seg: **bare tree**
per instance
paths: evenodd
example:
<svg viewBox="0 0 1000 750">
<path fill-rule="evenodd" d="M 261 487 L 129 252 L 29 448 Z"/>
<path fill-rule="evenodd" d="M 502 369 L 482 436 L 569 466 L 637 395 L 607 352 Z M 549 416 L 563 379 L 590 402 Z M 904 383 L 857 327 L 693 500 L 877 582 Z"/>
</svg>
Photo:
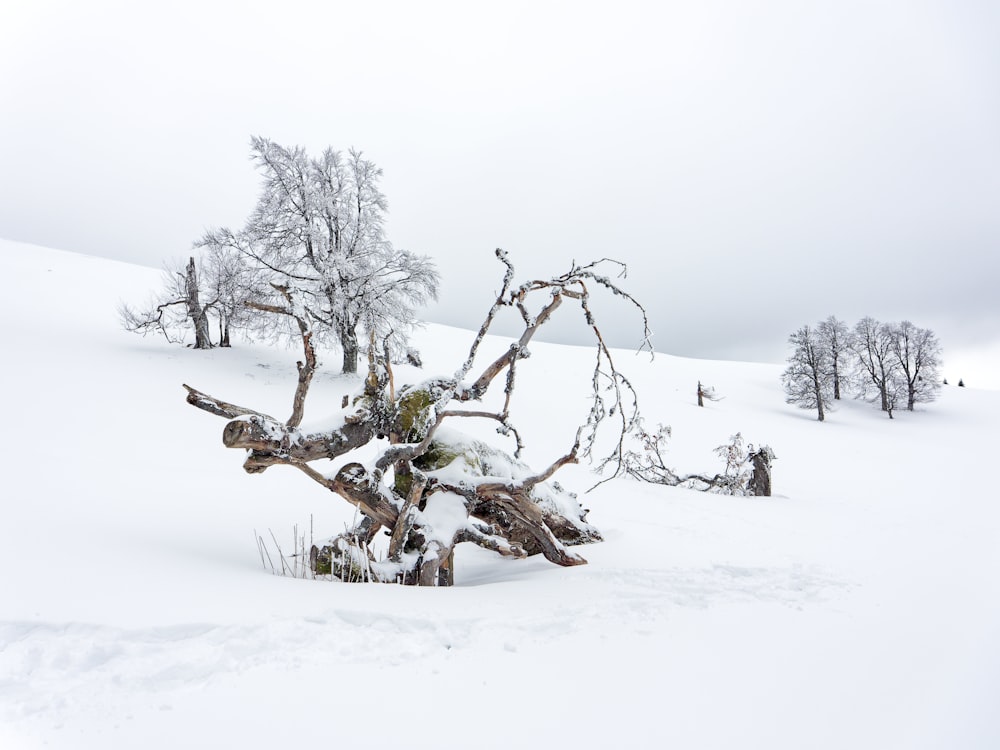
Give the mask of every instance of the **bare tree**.
<svg viewBox="0 0 1000 750">
<path fill-rule="evenodd" d="M 170 342 L 182 341 L 185 330 L 189 329 L 195 334 L 194 349 L 212 348 L 208 313 L 215 300 L 203 301 L 195 258 L 191 257 L 185 267 L 167 267 L 164 271 L 164 288 L 144 308 L 136 309 L 124 304 L 119 306 L 119 317 L 124 327 L 128 330 L 140 333 L 159 332 Z"/>
<path fill-rule="evenodd" d="M 586 561 L 567 547 L 601 538 L 574 495 L 549 480 L 563 466 L 585 459 L 597 460 L 598 470 L 611 466 L 614 476 L 624 471 L 623 440 L 638 416 L 636 396 L 628 380 L 616 368 L 588 306 L 592 289 L 601 287 L 634 303 L 643 315 L 645 346 L 649 335 L 644 309 L 598 269 L 603 262 L 573 267 L 563 275 L 513 286 L 514 270 L 505 253 L 496 251 L 506 268 L 502 289 L 474 339 L 468 355 L 454 376 L 430 378 L 420 384 L 397 388 L 388 355 L 369 347 L 368 373 L 362 389 L 326 430 L 306 434 L 299 427 L 315 365 L 314 314 L 293 289 L 274 285 L 277 302 L 251 302 L 265 313 L 292 321 L 304 352 L 289 419 L 280 420 L 255 410 L 233 405 L 187 386 L 189 404 L 230 420 L 222 432 L 225 446 L 246 451 L 245 471 L 257 474 L 274 465 L 292 466 L 358 508 L 363 522 L 310 553 L 317 570 L 360 571 L 340 576 L 350 580 L 398 581 L 410 585 L 450 585 L 453 580 L 453 549 L 460 542 L 471 542 L 511 558 L 539 553 L 558 565 L 579 565 Z M 519 460 L 523 440 L 510 415 L 517 377 L 535 334 L 565 300 L 578 303 L 596 341 L 596 364 L 591 376 L 592 396 L 588 412 L 576 429 L 567 451 L 536 472 Z M 525 324 L 518 340 L 471 379 L 480 346 L 500 309 L 514 308 Z M 442 427 L 466 419 L 488 419 L 516 445 L 512 455 Z M 311 462 L 334 459 L 382 438 L 389 440 L 370 463 L 347 462 L 332 474 L 320 473 Z M 593 454 L 600 427 L 616 424 L 617 437 L 608 453 L 598 460 Z M 503 383 L 502 405 L 496 410 L 465 407 L 484 398 L 497 380 Z M 389 535 L 387 558 L 377 562 L 370 546 L 382 527 Z"/>
<path fill-rule="evenodd" d="M 816 333 L 820 344 L 826 351 L 831 374 L 834 400 L 841 400 L 841 385 L 848 379 L 850 371 L 849 358 L 850 353 L 851 333 L 846 323 L 831 315 L 816 326 Z"/>
<path fill-rule="evenodd" d="M 258 295 L 255 291 L 258 285 L 254 271 L 246 262 L 244 256 L 231 246 L 223 244 L 211 244 L 203 247 L 202 266 L 204 287 L 213 300 L 211 309 L 217 319 L 219 331 L 219 346 L 231 347 L 231 331 L 236 328 L 246 330 L 252 326 L 254 313 L 248 303 Z"/>
<path fill-rule="evenodd" d="M 318 159 L 310 158 L 301 147 L 288 148 L 258 136 L 252 139 L 252 158 L 264 178 L 258 202 L 243 230 L 216 229 L 207 233 L 198 244 L 216 253 L 238 253 L 252 270 L 254 307 L 285 305 L 289 293 L 309 314 L 315 344 L 335 344 L 343 351 L 343 373 L 356 373 L 363 342 L 373 338 L 402 350 L 417 308 L 436 297 L 439 277 L 431 259 L 394 248 L 384 235 L 387 201 L 379 186 L 382 171 L 352 148 L 346 156 L 328 147 Z M 258 333 L 299 337 L 296 323 L 254 318 Z"/>
<path fill-rule="evenodd" d="M 897 395 L 895 381 L 899 367 L 899 363 L 893 352 L 894 338 L 891 326 L 880 322 L 870 317 L 865 317 L 856 324 L 851 343 L 851 349 L 855 356 L 859 369 L 859 383 L 862 393 L 874 391 L 881 409 L 891 417 Z"/>
<path fill-rule="evenodd" d="M 825 411 L 833 391 L 835 377 L 830 351 L 826 346 L 819 333 L 808 326 L 804 326 L 789 336 L 789 342 L 793 347 L 793 351 L 788 360 L 789 365 L 782 375 L 782 381 L 788 403 L 804 408 L 817 409 L 817 421 L 825 421 Z"/>
<path fill-rule="evenodd" d="M 898 372 L 902 380 L 902 385 L 905 390 L 908 410 L 913 412 L 915 403 L 933 401 L 940 389 L 939 370 L 941 363 L 941 347 L 934 333 L 928 329 L 919 328 L 908 321 L 904 321 L 898 325 L 892 327 L 892 354 L 898 366 Z"/>
</svg>

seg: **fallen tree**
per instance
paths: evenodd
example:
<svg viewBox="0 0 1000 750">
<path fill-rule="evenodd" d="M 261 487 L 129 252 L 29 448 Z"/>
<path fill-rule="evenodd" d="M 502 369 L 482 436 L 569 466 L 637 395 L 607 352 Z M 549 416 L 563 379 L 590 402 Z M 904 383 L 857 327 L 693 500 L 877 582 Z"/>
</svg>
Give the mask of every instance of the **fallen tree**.
<svg viewBox="0 0 1000 750">
<path fill-rule="evenodd" d="M 256 474 L 276 465 L 291 466 L 356 507 L 362 520 L 356 526 L 310 552 L 314 572 L 335 574 L 344 580 L 369 580 L 417 585 L 452 585 L 454 578 L 453 552 L 456 545 L 468 541 L 507 557 L 522 558 L 536 553 L 563 567 L 587 562 L 569 547 L 601 539 L 575 495 L 550 479 L 562 467 L 588 458 L 601 470 L 612 467 L 612 477 L 625 471 L 623 441 L 638 419 L 638 404 L 632 385 L 616 368 L 589 306 L 591 286 L 605 289 L 636 306 L 643 318 L 643 348 L 649 348 L 649 329 L 644 308 L 598 269 L 615 261 L 604 260 L 571 268 L 565 275 L 514 285 L 514 268 L 505 253 L 497 249 L 497 257 L 506 267 L 502 288 L 472 343 L 468 356 L 454 376 L 432 378 L 396 389 L 387 346 L 369 341 L 367 378 L 331 425 L 316 433 L 300 430 L 305 402 L 316 364 L 310 308 L 291 288 L 276 287 L 286 304 L 266 306 L 265 312 L 291 317 L 299 330 L 304 359 L 300 361 L 291 417 L 285 420 L 226 402 L 186 385 L 188 403 L 229 420 L 223 431 L 224 446 L 248 451 L 244 470 Z M 538 472 L 520 460 L 523 439 L 509 416 L 519 364 L 529 356 L 528 343 L 566 299 L 577 304 L 595 338 L 597 358 L 591 378 L 591 405 L 567 450 Z M 513 307 L 519 314 L 524 327 L 518 340 L 470 380 L 480 346 L 500 310 Z M 512 454 L 466 436 L 449 425 L 468 419 L 488 419 L 515 444 Z M 314 460 L 336 460 L 375 440 L 383 445 L 376 458 L 366 464 L 351 460 L 329 475 L 312 467 Z M 603 458 L 594 456 L 598 430 L 613 423 L 617 438 Z M 499 382 L 503 382 L 502 404 L 497 410 L 472 408 Z M 370 544 L 381 529 L 390 537 L 385 559 L 376 560 Z"/>
<path fill-rule="evenodd" d="M 623 473 L 643 482 L 683 487 L 700 491 L 743 496 L 771 496 L 771 468 L 776 456 L 770 446 L 762 445 L 756 448 L 752 444 L 745 445 L 741 432 L 732 435 L 728 444 L 718 446 L 714 451 L 725 463 L 724 471 L 710 476 L 703 474 L 679 474 L 667 465 L 665 455 L 672 428 L 660 424 L 655 431 L 647 430 L 640 419 L 636 419 L 632 435 L 638 445 L 625 451 L 623 455 Z"/>
</svg>

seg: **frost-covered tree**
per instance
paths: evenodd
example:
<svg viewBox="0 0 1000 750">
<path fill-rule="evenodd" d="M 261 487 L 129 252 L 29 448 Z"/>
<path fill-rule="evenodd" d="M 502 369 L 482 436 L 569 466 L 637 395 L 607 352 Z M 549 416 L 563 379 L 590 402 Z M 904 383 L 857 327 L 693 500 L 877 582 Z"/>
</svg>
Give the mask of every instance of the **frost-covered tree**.
<svg viewBox="0 0 1000 750">
<path fill-rule="evenodd" d="M 209 312 L 215 304 L 215 299 L 204 295 L 201 286 L 201 280 L 195 258 L 191 257 L 186 265 L 169 266 L 164 269 L 162 289 L 143 308 L 134 308 L 123 303 L 118 310 L 123 327 L 130 331 L 144 334 L 157 331 L 171 342 L 182 342 L 186 331 L 194 333 L 194 349 L 206 349 L 212 347 L 209 324 Z"/>
<path fill-rule="evenodd" d="M 851 348 L 858 366 L 858 385 L 862 393 L 874 393 L 874 398 L 879 402 L 881 410 L 888 413 L 890 417 L 898 394 L 896 383 L 899 367 L 899 363 L 894 354 L 894 334 L 891 326 L 880 322 L 871 317 L 865 317 L 855 325 L 851 342 Z"/>
<path fill-rule="evenodd" d="M 398 387 L 386 351 L 369 347 L 367 376 L 362 387 L 325 428 L 306 433 L 300 427 L 315 365 L 315 318 L 308 295 L 276 284 L 274 302 L 250 301 L 265 314 L 287 321 L 297 332 L 303 354 L 289 418 L 283 420 L 220 400 L 188 386 L 188 403 L 229 420 L 222 433 L 225 446 L 246 451 L 245 471 L 256 474 L 276 465 L 291 466 L 356 507 L 363 518 L 358 525 L 310 552 L 314 570 L 349 580 L 397 581 L 413 585 L 450 585 L 453 580 L 453 550 L 458 543 L 471 542 L 507 557 L 522 558 L 537 552 L 558 565 L 579 565 L 586 561 L 568 547 L 601 538 L 575 496 L 550 480 L 561 467 L 590 457 L 616 474 L 624 471 L 623 439 L 638 417 L 636 396 L 627 379 L 617 371 L 590 310 L 590 292 L 603 288 L 635 304 L 642 313 L 646 346 L 649 333 L 643 308 L 599 271 L 600 264 L 576 265 L 560 276 L 514 285 L 514 268 L 502 250 L 496 253 L 507 269 L 501 289 L 457 373 Z M 512 406 L 532 338 L 564 301 L 578 304 L 596 339 L 596 368 L 586 376 L 592 387 L 590 403 L 573 433 L 568 450 L 538 472 L 519 460 L 523 437 L 515 427 Z M 479 348 L 500 310 L 514 308 L 523 322 L 523 333 L 506 351 L 484 366 L 476 364 Z M 468 419 L 489 419 L 515 446 L 513 453 L 462 435 L 452 426 Z M 321 468 L 364 445 L 375 452 L 365 464 L 353 460 L 325 473 Z M 594 455 L 600 430 L 612 424 L 617 435 L 604 458 Z M 389 535 L 384 559 L 377 559 L 371 546 L 381 528 Z M 504 383 L 493 408 L 476 407 L 498 382 Z"/>
<path fill-rule="evenodd" d="M 825 410 L 834 392 L 835 375 L 830 351 L 819 332 L 805 325 L 789 336 L 789 342 L 794 349 L 788 360 L 788 366 L 782 375 L 782 382 L 786 395 L 786 401 L 802 408 L 817 409 L 818 421 L 825 421 Z"/>
<path fill-rule="evenodd" d="M 379 186 L 382 171 L 353 148 L 345 155 L 328 147 L 318 158 L 312 158 L 300 147 L 288 148 L 257 136 L 251 142 L 252 159 L 264 179 L 255 208 L 242 230 L 217 229 L 207 232 L 198 244 L 214 253 L 237 253 L 250 270 L 252 309 L 292 304 L 307 313 L 314 344 L 338 345 L 343 354 L 343 372 L 355 373 L 363 342 L 375 340 L 403 350 L 418 307 L 437 297 L 438 275 L 431 259 L 394 248 L 384 234 L 387 201 Z M 280 318 L 253 318 L 252 323 L 258 334 L 299 337 L 298 325 Z"/>
<path fill-rule="evenodd" d="M 850 376 L 850 353 L 851 333 L 847 324 L 832 315 L 817 325 L 816 330 L 817 337 L 828 358 L 831 374 L 834 400 L 841 400 L 841 387 Z"/>
<path fill-rule="evenodd" d="M 905 392 L 908 411 L 913 411 L 916 403 L 934 401 L 940 388 L 939 373 L 941 362 L 941 347 L 936 336 L 931 330 L 918 327 L 908 321 L 904 321 L 898 325 L 892 326 L 892 354 L 898 365 L 898 374 L 902 381 L 902 388 Z"/>
</svg>

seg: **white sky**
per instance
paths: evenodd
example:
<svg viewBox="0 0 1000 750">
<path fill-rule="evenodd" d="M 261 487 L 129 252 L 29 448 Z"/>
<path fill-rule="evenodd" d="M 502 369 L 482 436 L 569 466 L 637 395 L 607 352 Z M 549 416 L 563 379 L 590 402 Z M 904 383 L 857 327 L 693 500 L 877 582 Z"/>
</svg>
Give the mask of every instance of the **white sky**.
<svg viewBox="0 0 1000 750">
<path fill-rule="evenodd" d="M 0 236 L 152 265 L 184 255 L 206 227 L 242 225 L 256 196 L 257 178 L 247 158 L 252 133 L 311 149 L 357 147 L 384 169 L 393 243 L 435 257 L 443 273 L 442 303 L 427 313 L 431 320 L 475 327 L 500 276 L 492 249 L 502 245 L 525 274 L 555 274 L 574 260 L 613 256 L 630 264 L 628 286 L 650 309 L 657 349 L 681 355 L 781 361 L 790 331 L 834 313 L 849 323 L 866 314 L 936 329 L 945 347 L 945 376 L 1000 388 L 1000 303 L 996 291 L 1000 259 L 1000 3 L 959 0 L 548 3 L 276 2 L 205 3 L 59 2 L 4 0 L 0 35 Z M 636 344 L 636 319 L 606 312 L 603 323 L 617 345 Z"/>
</svg>

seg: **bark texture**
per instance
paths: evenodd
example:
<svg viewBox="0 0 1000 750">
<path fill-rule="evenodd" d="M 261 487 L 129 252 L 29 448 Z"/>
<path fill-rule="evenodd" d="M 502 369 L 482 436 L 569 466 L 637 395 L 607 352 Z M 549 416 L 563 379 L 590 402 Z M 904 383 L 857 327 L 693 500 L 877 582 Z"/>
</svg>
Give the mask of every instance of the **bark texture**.
<svg viewBox="0 0 1000 750">
<path fill-rule="evenodd" d="M 750 494 L 756 496 L 771 496 L 771 471 L 772 463 L 775 457 L 773 452 L 769 447 L 765 446 L 750 454 L 750 458 L 752 466 L 752 473 L 749 485 Z"/>
<path fill-rule="evenodd" d="M 191 257 L 186 268 L 185 285 L 187 312 L 195 331 L 195 340 L 194 349 L 207 349 L 212 347 L 207 313 L 200 303 L 197 273 L 194 257 Z"/>
</svg>

